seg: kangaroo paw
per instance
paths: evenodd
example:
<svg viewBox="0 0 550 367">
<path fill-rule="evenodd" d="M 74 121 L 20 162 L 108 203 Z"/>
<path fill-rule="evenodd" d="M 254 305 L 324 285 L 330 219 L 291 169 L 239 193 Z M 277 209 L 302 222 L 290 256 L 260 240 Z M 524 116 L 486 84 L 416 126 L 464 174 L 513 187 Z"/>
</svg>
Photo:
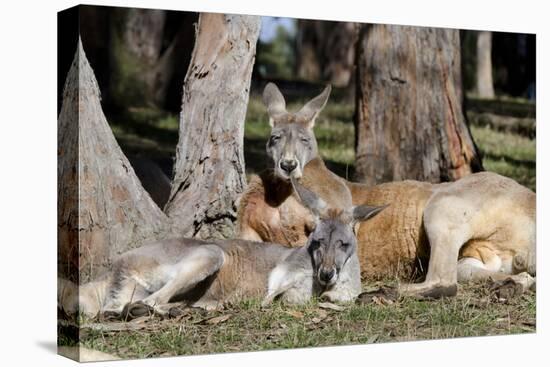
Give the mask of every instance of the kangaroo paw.
<svg viewBox="0 0 550 367">
<path fill-rule="evenodd" d="M 499 301 L 505 301 L 512 298 L 516 297 L 531 289 L 535 286 L 535 278 L 528 274 L 529 273 L 524 272 L 519 274 L 513 275 L 503 280 L 493 281 L 489 288 L 495 295 Z"/>
<path fill-rule="evenodd" d="M 364 292 L 359 295 L 356 302 L 358 304 L 368 304 L 372 303 L 381 304 L 390 304 L 394 302 L 398 299 L 399 295 L 397 289 L 390 287 L 383 286 L 373 291 Z"/>
<path fill-rule="evenodd" d="M 139 317 L 146 316 L 150 316 L 154 314 L 154 308 L 151 306 L 139 301 L 133 303 L 129 303 L 125 305 L 121 313 L 121 319 L 129 321 Z"/>
</svg>

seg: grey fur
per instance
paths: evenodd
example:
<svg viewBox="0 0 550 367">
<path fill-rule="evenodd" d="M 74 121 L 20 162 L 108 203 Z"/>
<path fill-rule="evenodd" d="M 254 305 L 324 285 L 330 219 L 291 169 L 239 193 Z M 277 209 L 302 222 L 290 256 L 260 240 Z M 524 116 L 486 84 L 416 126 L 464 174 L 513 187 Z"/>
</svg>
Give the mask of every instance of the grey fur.
<svg viewBox="0 0 550 367">
<path fill-rule="evenodd" d="M 269 115 L 270 123 L 272 127 L 271 134 L 266 146 L 267 154 L 274 166 L 276 174 L 287 181 L 291 177 L 300 178 L 304 167 L 310 160 L 318 156 L 318 149 L 313 130 L 316 118 L 325 105 L 330 94 L 331 87 L 327 86 L 322 93 L 307 103 L 300 111 L 293 113 L 286 111 L 286 104 L 283 96 L 274 83 L 268 83 L 264 90 L 263 99 Z"/>
<path fill-rule="evenodd" d="M 100 312 L 108 311 L 120 313 L 126 304 L 140 301 L 154 308 L 161 313 L 167 311 L 163 308 L 172 301 L 183 300 L 194 306 L 210 309 L 220 307 L 226 302 L 253 296 L 264 296 L 263 304 L 267 305 L 279 296 L 285 301 L 291 303 L 304 303 L 316 295 L 337 302 L 350 302 L 361 292 L 359 261 L 356 254 L 357 245 L 349 215 L 322 217 L 310 236 L 306 247 L 290 248 L 281 245 L 240 240 L 221 240 L 205 241 L 194 239 L 175 239 L 156 242 L 127 252 L 114 262 L 113 270 L 97 281 L 80 286 L 79 292 L 61 290 L 59 303 L 69 313 L 79 311 L 92 316 Z M 60 286 L 70 290 L 70 284 L 60 279 Z M 321 202 L 311 191 L 309 199 Z M 333 270 L 334 274 L 330 277 L 325 276 Z M 299 184 L 295 184 L 304 193 Z"/>
</svg>

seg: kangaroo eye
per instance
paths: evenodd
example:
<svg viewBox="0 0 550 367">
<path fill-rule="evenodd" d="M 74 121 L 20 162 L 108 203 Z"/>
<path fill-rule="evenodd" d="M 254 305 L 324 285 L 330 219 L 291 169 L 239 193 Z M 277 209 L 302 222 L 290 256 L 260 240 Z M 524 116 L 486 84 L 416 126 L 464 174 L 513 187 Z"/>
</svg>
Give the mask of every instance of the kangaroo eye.
<svg viewBox="0 0 550 367">
<path fill-rule="evenodd" d="M 269 144 L 271 145 L 275 144 L 280 138 L 281 137 L 277 135 L 273 135 L 270 137 Z"/>
<path fill-rule="evenodd" d="M 309 143 L 309 138 L 305 137 L 301 137 L 300 140 L 304 143 Z"/>
<path fill-rule="evenodd" d="M 341 248 L 346 249 L 350 247 L 350 243 L 341 243 Z"/>
<path fill-rule="evenodd" d="M 309 247 L 311 251 L 316 251 L 320 246 L 320 242 L 317 240 L 312 240 L 310 243 Z"/>
</svg>

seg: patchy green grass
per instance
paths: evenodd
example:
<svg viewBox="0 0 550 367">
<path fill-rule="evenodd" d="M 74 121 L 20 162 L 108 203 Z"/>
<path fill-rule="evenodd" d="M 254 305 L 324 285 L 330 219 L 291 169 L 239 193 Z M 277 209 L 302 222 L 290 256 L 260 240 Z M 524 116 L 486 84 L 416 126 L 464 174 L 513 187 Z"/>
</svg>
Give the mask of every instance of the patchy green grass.
<svg viewBox="0 0 550 367">
<path fill-rule="evenodd" d="M 317 300 L 312 300 L 309 304 L 301 306 L 289 306 L 278 303 L 267 309 L 262 309 L 258 300 L 247 300 L 235 305 L 231 305 L 221 312 L 208 312 L 196 309 L 186 309 L 183 314 L 175 319 L 143 318 L 129 322 L 141 329 L 130 331 L 103 331 L 84 328 L 81 341 L 82 345 L 126 358 L 138 358 L 175 355 L 182 355 L 327 346 L 460 337 L 526 333 L 535 332 L 535 294 L 529 293 L 504 303 L 498 302 L 482 285 L 462 286 L 457 297 L 433 301 L 421 301 L 406 297 L 390 304 L 376 303 L 361 305 L 348 305 L 341 311 L 337 311 L 321 308 Z"/>
<path fill-rule="evenodd" d="M 486 127 L 478 127 L 472 126 L 471 131 L 475 141 L 483 157 L 483 164 L 485 169 L 491 171 L 510 177 L 533 190 L 535 190 L 536 182 L 536 141 L 516 134 L 499 132 Z"/>
</svg>

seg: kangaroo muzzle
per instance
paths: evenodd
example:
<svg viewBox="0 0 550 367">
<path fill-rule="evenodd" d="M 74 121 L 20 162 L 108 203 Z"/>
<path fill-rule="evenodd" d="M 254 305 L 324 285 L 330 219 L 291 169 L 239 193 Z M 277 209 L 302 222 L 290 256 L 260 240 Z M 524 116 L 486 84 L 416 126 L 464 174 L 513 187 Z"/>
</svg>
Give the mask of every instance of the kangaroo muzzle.
<svg viewBox="0 0 550 367">
<path fill-rule="evenodd" d="M 335 283 L 337 279 L 337 272 L 335 268 L 333 267 L 327 268 L 321 267 L 318 272 L 318 278 L 319 282 L 323 285 L 331 285 Z"/>
<path fill-rule="evenodd" d="M 278 163 L 278 167 L 283 177 L 288 178 L 292 177 L 295 178 L 301 178 L 302 175 L 299 162 L 296 158 L 281 158 Z"/>
</svg>

